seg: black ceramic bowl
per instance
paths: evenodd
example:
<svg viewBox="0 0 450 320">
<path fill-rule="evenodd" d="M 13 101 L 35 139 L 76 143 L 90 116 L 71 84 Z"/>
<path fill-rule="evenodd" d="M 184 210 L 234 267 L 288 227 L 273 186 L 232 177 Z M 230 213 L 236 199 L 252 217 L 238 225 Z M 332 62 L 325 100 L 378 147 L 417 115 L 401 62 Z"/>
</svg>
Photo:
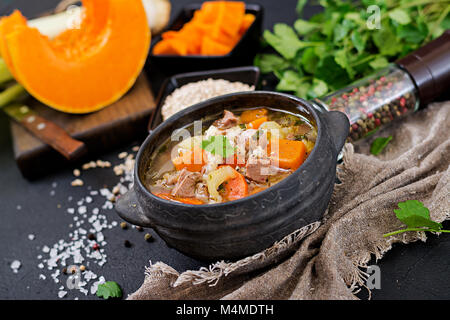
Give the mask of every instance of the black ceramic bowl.
<svg viewBox="0 0 450 320">
<path fill-rule="evenodd" d="M 195 55 L 185 56 L 163 55 L 153 55 L 153 46 L 162 39 L 160 34 L 153 39 L 146 67 L 147 72 L 152 73 L 155 67 L 162 71 L 165 75 L 171 75 L 185 72 L 206 70 L 234 67 L 252 64 L 260 43 L 260 37 L 262 33 L 263 13 L 263 9 L 260 5 L 254 4 L 246 4 L 246 13 L 250 13 L 255 15 L 255 20 L 239 42 L 229 54 L 221 56 L 207 56 Z M 184 24 L 191 20 L 195 11 L 201 8 L 201 4 L 191 4 L 183 8 L 183 9 L 166 31 L 169 30 L 180 30 Z"/>
<path fill-rule="evenodd" d="M 144 142 L 137 156 L 133 189 L 121 197 L 116 204 L 116 210 L 123 219 L 133 224 L 153 228 L 171 246 L 188 255 L 203 260 L 226 259 L 235 259 L 253 254 L 266 248 L 295 230 L 321 219 L 330 199 L 335 181 L 337 156 L 345 142 L 349 128 L 348 118 L 342 113 L 322 111 L 306 101 L 289 95 L 272 92 L 257 91 L 226 95 L 200 103 L 176 114 L 156 128 Z M 261 192 L 239 200 L 219 204 L 201 205 L 190 205 L 167 201 L 156 197 L 147 190 L 142 182 L 152 154 L 161 143 L 170 137 L 173 131 L 186 126 L 197 120 L 221 115 L 224 109 L 235 110 L 253 107 L 266 107 L 280 110 L 305 112 L 317 125 L 318 135 L 315 147 L 309 157 L 298 170 L 274 186 Z"/>
<path fill-rule="evenodd" d="M 149 130 L 155 129 L 158 125 L 162 123 L 163 119 L 161 111 L 167 97 L 177 89 L 187 84 L 204 80 L 213 79 L 223 79 L 232 82 L 241 82 L 254 87 L 257 88 L 259 82 L 260 74 L 259 68 L 252 66 L 247 66 L 243 67 L 240 67 L 224 69 L 178 74 L 167 79 L 161 88 L 157 100 L 156 107 L 151 117 L 149 125 Z"/>
</svg>

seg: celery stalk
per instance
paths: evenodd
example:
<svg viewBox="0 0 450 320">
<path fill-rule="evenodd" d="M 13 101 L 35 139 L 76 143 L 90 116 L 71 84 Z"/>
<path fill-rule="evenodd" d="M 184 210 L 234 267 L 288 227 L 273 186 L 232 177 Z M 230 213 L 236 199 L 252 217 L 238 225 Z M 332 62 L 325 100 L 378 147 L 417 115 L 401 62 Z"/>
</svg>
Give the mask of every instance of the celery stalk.
<svg viewBox="0 0 450 320">
<path fill-rule="evenodd" d="M 25 93 L 26 95 L 26 90 L 21 85 L 17 83 L 9 87 L 2 92 L 0 94 L 0 108 L 2 108 L 7 105 L 18 100 L 18 99 L 22 98 Z"/>
<path fill-rule="evenodd" d="M 9 81 L 13 79 L 13 77 L 10 72 L 3 59 L 0 58 L 0 83 L 3 83 Z"/>
</svg>

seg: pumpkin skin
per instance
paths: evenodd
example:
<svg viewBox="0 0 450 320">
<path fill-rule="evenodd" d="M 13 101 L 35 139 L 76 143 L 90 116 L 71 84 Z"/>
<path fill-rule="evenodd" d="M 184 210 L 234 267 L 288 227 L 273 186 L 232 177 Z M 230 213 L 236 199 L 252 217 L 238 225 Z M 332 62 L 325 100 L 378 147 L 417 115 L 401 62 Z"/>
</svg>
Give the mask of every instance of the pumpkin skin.
<svg viewBox="0 0 450 320">
<path fill-rule="evenodd" d="M 52 40 L 40 34 L 37 29 L 18 24 L 13 31 L 4 35 L 12 71 L 17 81 L 22 84 L 29 93 L 45 104 L 60 111 L 77 114 L 94 112 L 107 106 L 121 98 L 134 84 L 145 63 L 150 45 L 150 32 L 145 11 L 141 0 L 84 0 L 85 16 L 79 28 L 67 30 Z"/>
<path fill-rule="evenodd" d="M 0 21 L 0 54 L 12 75 L 14 76 L 14 72 L 11 59 L 10 54 L 7 47 L 5 35 L 6 35 L 12 32 L 19 26 L 26 26 L 26 18 L 16 9 L 10 16 L 2 18 Z"/>
</svg>

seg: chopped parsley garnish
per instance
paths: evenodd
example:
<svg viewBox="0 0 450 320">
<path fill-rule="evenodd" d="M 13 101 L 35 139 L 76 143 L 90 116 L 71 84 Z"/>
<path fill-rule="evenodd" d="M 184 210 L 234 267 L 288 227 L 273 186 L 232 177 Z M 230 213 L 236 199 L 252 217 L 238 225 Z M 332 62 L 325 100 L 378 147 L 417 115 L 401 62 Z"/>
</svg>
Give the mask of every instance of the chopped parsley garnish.
<svg viewBox="0 0 450 320">
<path fill-rule="evenodd" d="M 213 136 L 206 140 L 202 140 L 202 149 L 209 152 L 214 155 L 219 155 L 223 157 L 223 158 L 227 158 L 234 154 L 235 153 L 235 149 L 231 144 L 227 137 L 222 135 L 220 136 Z"/>
</svg>

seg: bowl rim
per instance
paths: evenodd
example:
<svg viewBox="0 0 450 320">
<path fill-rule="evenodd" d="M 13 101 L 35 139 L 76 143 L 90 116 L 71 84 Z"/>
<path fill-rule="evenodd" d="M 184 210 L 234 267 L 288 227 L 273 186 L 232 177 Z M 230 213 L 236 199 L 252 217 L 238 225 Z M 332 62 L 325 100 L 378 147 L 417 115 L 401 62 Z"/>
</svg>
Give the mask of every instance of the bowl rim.
<svg viewBox="0 0 450 320">
<path fill-rule="evenodd" d="M 162 33 L 169 31 L 174 31 L 170 28 L 172 28 L 175 22 L 180 18 L 182 14 L 188 10 L 197 10 L 202 7 L 202 3 L 191 3 L 183 7 L 175 17 L 175 19 L 159 34 L 155 36 L 154 40 L 159 39 L 158 41 L 151 43 L 149 51 L 149 57 L 159 59 L 157 58 L 172 59 L 207 59 L 211 60 L 214 59 L 218 59 L 229 58 L 235 55 L 235 51 L 242 42 L 245 41 L 249 33 L 254 26 L 258 18 L 262 15 L 264 10 L 262 5 L 255 3 L 245 3 L 246 7 L 246 11 L 249 10 L 256 11 L 255 18 L 254 22 L 250 26 L 247 30 L 241 37 L 230 52 L 225 55 L 216 55 L 212 56 L 200 55 L 187 55 L 183 56 L 177 55 L 153 55 L 153 48 L 156 44 L 162 40 Z M 191 20 L 183 22 L 183 26 L 190 21 Z"/>
<path fill-rule="evenodd" d="M 243 92 L 233 93 L 221 96 L 204 101 L 187 108 L 179 112 L 161 124 L 150 133 L 141 146 L 136 157 L 134 169 L 134 179 L 140 190 L 148 197 L 163 204 L 186 209 L 201 209 L 218 208 L 234 206 L 238 206 L 242 203 L 261 197 L 278 187 L 286 185 L 295 179 L 296 175 L 301 174 L 302 167 L 312 162 L 317 151 L 317 147 L 315 146 L 307 159 L 300 167 L 287 177 L 275 185 L 255 194 L 236 200 L 219 203 L 198 205 L 188 204 L 166 200 L 156 196 L 145 187 L 139 175 L 139 171 L 142 161 L 141 161 L 143 154 L 149 146 L 153 136 L 165 130 L 170 123 L 184 117 L 185 115 L 207 107 L 217 102 L 238 96 L 267 95 L 275 96 L 279 98 L 286 98 L 292 100 L 306 108 L 310 114 L 314 117 L 318 131 L 316 145 L 320 144 L 324 131 L 323 124 L 319 115 L 320 112 L 309 102 L 301 98 L 288 94 L 270 91 L 252 91 L 248 92 Z"/>
</svg>

